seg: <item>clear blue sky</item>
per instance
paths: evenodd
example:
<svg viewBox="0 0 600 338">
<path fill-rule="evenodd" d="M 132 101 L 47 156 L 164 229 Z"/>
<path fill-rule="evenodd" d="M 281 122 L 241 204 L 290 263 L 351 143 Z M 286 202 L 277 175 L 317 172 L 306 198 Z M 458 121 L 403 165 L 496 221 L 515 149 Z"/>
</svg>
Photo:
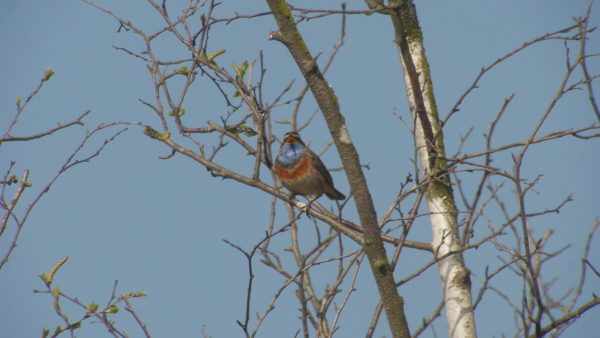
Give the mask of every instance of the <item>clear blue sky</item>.
<svg viewBox="0 0 600 338">
<path fill-rule="evenodd" d="M 54 280 L 61 289 L 85 302 L 105 303 L 115 280 L 119 280 L 119 292 L 144 291 L 149 296 L 133 302 L 155 337 L 199 337 L 202 326 L 212 337 L 234 337 L 243 335 L 235 321 L 243 318 L 247 275 L 244 257 L 221 241 L 225 238 L 247 249 L 262 238 L 269 219 L 270 196 L 234 182 L 216 179 L 191 160 L 178 155 L 167 161 L 157 159 L 169 150 L 144 136 L 135 125 L 103 152 L 99 158 L 65 173 L 32 213 L 10 262 L 0 271 L 0 302 L 4 309 L 0 319 L 0 338 L 39 336 L 43 328 L 53 329 L 60 323 L 48 295 L 33 294 L 32 290 L 44 288 L 38 276 L 65 255 L 71 258 Z M 15 96 L 26 98 L 49 66 L 56 72 L 21 118 L 12 135 L 28 135 L 73 119 L 87 109 L 93 110 L 85 125 L 33 142 L 0 145 L 0 170 L 5 171 L 10 160 L 16 161 L 15 173 L 30 169 L 32 186 L 19 207 L 21 212 L 58 169 L 88 130 L 105 121 L 143 121 L 158 128 L 158 120 L 137 98 L 152 100 L 152 86 L 144 63 L 111 47 L 115 45 L 139 50 L 141 41 L 130 33 L 117 33 L 118 25 L 113 19 L 80 1 L 0 0 L 0 129 L 3 133 L 15 110 Z M 371 165 L 366 174 L 380 216 L 393 200 L 400 183 L 412 169 L 412 137 L 393 113 L 408 116 L 400 68 L 389 21 L 385 16 L 348 16 L 346 43 L 327 76 L 336 92 L 362 161 Z M 529 39 L 572 24 L 572 17 L 583 15 L 588 1 L 417 1 L 440 112 L 445 114 L 482 68 Z M 554 227 L 553 249 L 569 244 L 574 245 L 548 268 L 548 278 L 558 275 L 557 290 L 566 290 L 578 273 L 582 240 L 600 209 L 599 142 L 567 140 L 538 146 L 527 160 L 525 173 L 531 180 L 541 173 L 545 174 L 529 204 L 532 211 L 555 207 L 570 192 L 575 200 L 558 214 L 534 220 L 537 234 Z M 445 141 L 451 154 L 469 127 L 476 127 L 465 151 L 482 150 L 484 131 L 505 97 L 514 92 L 516 97 L 498 131 L 497 145 L 524 139 L 555 93 L 564 70 L 564 49 L 561 42 L 545 42 L 493 70 L 448 126 Z M 218 61 L 224 65 L 257 59 L 263 49 L 267 66 L 266 99 L 271 101 L 290 80 L 300 75 L 282 45 L 267 38 L 276 27 L 272 16 L 217 27 L 211 39 L 211 48 L 228 50 Z M 364 264 L 355 295 L 347 307 L 339 337 L 364 336 L 378 294 Z M 411 326 L 414 330 L 439 302 L 439 279 L 434 267 L 415 282 L 402 287 Z M 476 316 L 480 337 L 512 333 L 513 317 L 496 296 L 489 293 Z M 299 327 L 294 290 L 289 288 L 263 327 L 262 337 L 291 337 Z M 581 99 L 582 92 L 570 95 L 552 116 L 544 132 L 599 123 Z M 185 104 L 190 121 L 201 125 L 224 114 L 224 105 L 209 84 L 202 84 Z M 313 54 L 329 52 L 339 36 L 339 16 L 300 25 Z M 152 30 L 163 25 L 144 1 L 98 1 L 143 28 Z M 283 279 L 257 261 L 253 312 L 262 311 Z M 264 1 L 226 1 L 217 11 L 219 17 L 267 10 Z M 499 265 L 491 245 L 465 256 L 474 274 L 482 277 L 486 265 Z M 599 329 L 600 310 L 594 308 L 574 325 L 568 336 L 588 336 Z M 318 151 L 330 140 L 320 115 L 302 135 Z M 240 151 L 230 151 L 221 162 L 248 175 L 254 162 Z M 409 251 L 400 262 L 397 278 L 411 274 L 428 258 L 422 254 Z M 105 337 L 107 331 L 98 324 L 86 324 L 80 337 Z M 134 337 L 140 335 L 124 310 L 115 319 Z M 188 57 L 170 41 L 164 41 L 163 56 Z M 507 274 L 501 286 L 505 292 L 519 292 L 521 285 Z M 430 233 L 425 221 L 414 231 L 414 239 L 427 241 Z M 340 160 L 331 148 L 323 157 L 328 167 L 339 167 Z M 346 178 L 339 172 L 332 174 L 340 191 L 349 192 Z M 310 98 L 300 113 L 304 122 L 317 108 Z M 301 6 L 338 8 L 338 1 L 321 1 Z M 597 31 L 588 44 L 589 52 L 600 52 Z M 446 335 L 444 317 L 435 323 L 435 332 L 442 337 Z M 292 107 L 284 106 L 276 111 L 277 119 L 288 118 Z M 600 10 L 595 3 L 591 26 L 600 24 Z M 599 280 L 588 283 L 585 294 L 600 290 Z M 591 257 L 599 264 L 600 244 L 597 240 Z M 289 246 L 289 238 L 282 235 L 276 245 Z M 93 140 L 96 145 L 111 134 L 105 133 Z M 5 252 L 6 238 L 0 240 L 0 254 Z M 589 65 L 596 74 L 600 69 L 600 62 Z M 286 126 L 276 126 L 279 135 L 287 131 Z M 375 336 L 388 335 L 384 325 Z M 297 81 L 292 93 L 298 93 L 301 81 Z M 349 9 L 365 9 L 362 2 Z M 312 227 L 304 217 L 300 226 Z M 474 276 L 474 292 L 479 287 Z"/>
</svg>

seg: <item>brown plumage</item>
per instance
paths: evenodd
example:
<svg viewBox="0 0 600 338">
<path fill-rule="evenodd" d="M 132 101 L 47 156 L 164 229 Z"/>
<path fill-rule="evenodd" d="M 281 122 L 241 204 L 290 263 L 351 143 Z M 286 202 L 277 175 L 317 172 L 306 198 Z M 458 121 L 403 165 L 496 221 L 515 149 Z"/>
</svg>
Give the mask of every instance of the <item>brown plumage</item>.
<svg viewBox="0 0 600 338">
<path fill-rule="evenodd" d="M 319 196 L 324 194 L 329 198 L 333 200 L 341 200 L 345 199 L 345 195 L 338 191 L 334 186 L 332 177 L 318 156 L 307 147 L 296 132 L 289 132 L 284 135 L 283 142 L 276 160 L 274 169 L 281 182 L 291 193 L 305 196 L 314 195 Z"/>
</svg>

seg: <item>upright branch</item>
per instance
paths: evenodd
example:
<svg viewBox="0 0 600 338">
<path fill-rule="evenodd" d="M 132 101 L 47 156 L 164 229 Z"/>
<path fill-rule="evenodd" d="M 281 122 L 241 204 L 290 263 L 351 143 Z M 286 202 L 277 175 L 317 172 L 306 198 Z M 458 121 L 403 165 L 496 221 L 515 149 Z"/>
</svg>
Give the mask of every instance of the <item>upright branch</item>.
<svg viewBox="0 0 600 338">
<path fill-rule="evenodd" d="M 315 59 L 311 55 L 297 27 L 293 16 L 286 2 L 282 0 L 268 0 L 267 2 L 280 30 L 271 33 L 271 38 L 282 42 L 288 49 L 308 84 L 322 112 L 342 161 L 351 189 L 364 233 L 364 239 L 363 246 L 375 278 L 392 333 L 394 337 L 408 337 L 409 331 L 404 312 L 403 300 L 398 293 L 396 289 L 391 268 L 381 238 L 374 206 L 359 160 L 358 154 L 352 142 L 344 121 L 337 98 L 329 84 L 324 78 Z"/>
<path fill-rule="evenodd" d="M 470 271 L 465 266 L 461 251 L 461 244 L 457 228 L 457 209 L 448 173 L 442 132 L 434 96 L 432 83 L 422 38 L 422 32 L 419 25 L 414 4 L 410 1 L 391 1 L 384 12 L 390 16 L 395 31 L 395 40 L 400 57 L 408 99 L 415 126 L 415 140 L 424 179 L 431 180 L 426 187 L 426 195 L 432 230 L 432 247 L 437 258 L 446 257 L 438 262 L 438 268 L 443 287 L 448 328 L 451 337 L 476 337 L 471 295 Z M 447 255 L 451 252 L 456 254 Z"/>
</svg>

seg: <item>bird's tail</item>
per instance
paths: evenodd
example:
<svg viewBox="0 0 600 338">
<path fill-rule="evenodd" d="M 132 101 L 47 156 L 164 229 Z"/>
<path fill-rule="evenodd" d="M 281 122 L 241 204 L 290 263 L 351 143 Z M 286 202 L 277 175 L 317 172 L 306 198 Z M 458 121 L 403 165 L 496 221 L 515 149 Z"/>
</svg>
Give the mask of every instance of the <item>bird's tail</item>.
<svg viewBox="0 0 600 338">
<path fill-rule="evenodd" d="M 334 200 L 343 200 L 346 198 L 344 194 L 340 192 L 336 189 L 334 187 L 330 187 L 332 188 L 325 192 L 325 193 L 328 198 Z"/>
</svg>

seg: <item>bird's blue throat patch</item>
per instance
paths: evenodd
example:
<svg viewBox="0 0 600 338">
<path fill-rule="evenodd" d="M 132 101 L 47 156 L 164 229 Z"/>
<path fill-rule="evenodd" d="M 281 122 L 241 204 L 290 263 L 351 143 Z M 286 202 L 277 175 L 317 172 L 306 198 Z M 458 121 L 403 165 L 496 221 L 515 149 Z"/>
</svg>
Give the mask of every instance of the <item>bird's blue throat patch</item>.
<svg viewBox="0 0 600 338">
<path fill-rule="evenodd" d="M 280 148 L 279 155 L 277 161 L 281 166 L 285 168 L 289 168 L 295 166 L 301 159 L 304 152 L 304 145 L 297 143 L 293 144 L 285 144 Z"/>
</svg>

